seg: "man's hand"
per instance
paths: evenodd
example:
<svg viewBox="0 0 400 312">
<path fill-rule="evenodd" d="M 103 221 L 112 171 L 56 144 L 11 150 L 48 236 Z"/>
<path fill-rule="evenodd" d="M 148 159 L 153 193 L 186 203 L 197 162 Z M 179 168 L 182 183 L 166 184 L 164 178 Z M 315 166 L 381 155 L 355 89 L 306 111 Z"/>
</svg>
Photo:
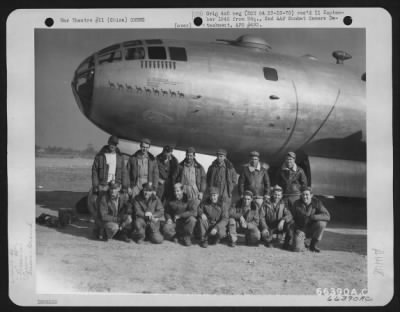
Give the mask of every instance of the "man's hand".
<svg viewBox="0 0 400 312">
<path fill-rule="evenodd" d="M 166 222 L 166 224 L 171 224 L 174 222 L 170 219 L 169 218 Z"/>
<path fill-rule="evenodd" d="M 242 215 L 240 218 L 240 224 L 242 228 L 247 228 L 247 223 Z"/>
<path fill-rule="evenodd" d="M 263 201 L 269 202 L 270 200 L 270 196 L 268 195 L 264 195 L 263 199 L 265 200 Z"/>
<path fill-rule="evenodd" d="M 201 216 L 201 218 L 203 221 L 207 221 L 207 216 L 203 213 Z"/>
<path fill-rule="evenodd" d="M 280 231 L 283 231 L 283 229 L 285 221 L 283 219 L 279 222 L 278 226 L 278 230 Z"/>
<path fill-rule="evenodd" d="M 174 217 L 175 223 L 176 221 L 177 220 L 181 217 L 177 215 Z"/>
<path fill-rule="evenodd" d="M 131 187 L 128 187 L 128 195 L 131 196 L 132 196 L 133 192 Z"/>
<path fill-rule="evenodd" d="M 217 230 L 218 229 L 214 228 L 210 231 L 210 234 L 214 236 L 215 235 L 217 234 Z"/>
<path fill-rule="evenodd" d="M 145 212 L 145 219 L 149 221 L 151 221 L 153 216 L 152 217 L 152 213 L 150 212 Z"/>
<path fill-rule="evenodd" d="M 203 198 L 203 193 L 201 192 L 199 192 L 198 197 L 199 200 L 201 201 Z"/>
<path fill-rule="evenodd" d="M 163 185 L 165 182 L 163 179 L 159 178 L 159 182 L 158 180 L 159 184 Z"/>
</svg>

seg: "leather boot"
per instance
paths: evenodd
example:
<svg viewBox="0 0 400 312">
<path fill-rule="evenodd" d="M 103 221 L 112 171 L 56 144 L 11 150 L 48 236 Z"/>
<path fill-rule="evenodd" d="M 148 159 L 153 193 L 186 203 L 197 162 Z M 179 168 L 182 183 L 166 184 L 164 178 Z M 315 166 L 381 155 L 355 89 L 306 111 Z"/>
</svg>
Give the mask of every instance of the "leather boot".
<svg viewBox="0 0 400 312">
<path fill-rule="evenodd" d="M 315 239 L 312 239 L 310 245 L 310 251 L 319 253 L 320 251 L 320 250 L 317 246 L 317 245 L 319 241 Z"/>
</svg>

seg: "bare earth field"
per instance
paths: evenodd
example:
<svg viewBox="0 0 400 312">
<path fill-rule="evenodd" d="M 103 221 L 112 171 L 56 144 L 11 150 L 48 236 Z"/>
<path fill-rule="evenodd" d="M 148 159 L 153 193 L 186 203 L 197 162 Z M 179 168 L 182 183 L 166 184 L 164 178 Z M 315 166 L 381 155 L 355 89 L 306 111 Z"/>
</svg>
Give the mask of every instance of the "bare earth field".
<svg viewBox="0 0 400 312">
<path fill-rule="evenodd" d="M 88 222 L 88 216 L 83 214 L 79 215 L 79 221 L 63 228 L 52 228 L 36 224 L 37 264 L 37 285 L 39 293 L 92 292 L 187 294 L 315 294 L 316 288 L 334 287 L 362 289 L 367 288 L 366 233 L 366 212 L 365 201 L 327 199 L 322 198 L 333 217 L 320 245 L 323 253 L 315 254 L 310 252 L 294 253 L 275 248 L 270 249 L 263 246 L 250 247 L 240 244 L 234 249 L 222 244 L 204 249 L 195 244 L 188 248 L 168 241 L 160 245 L 127 243 L 113 240 L 106 242 L 94 240 L 92 236 L 92 223 Z M 59 208 L 71 208 L 84 196 L 91 186 L 91 159 L 36 158 L 36 217 L 42 213 L 57 215 Z"/>
</svg>

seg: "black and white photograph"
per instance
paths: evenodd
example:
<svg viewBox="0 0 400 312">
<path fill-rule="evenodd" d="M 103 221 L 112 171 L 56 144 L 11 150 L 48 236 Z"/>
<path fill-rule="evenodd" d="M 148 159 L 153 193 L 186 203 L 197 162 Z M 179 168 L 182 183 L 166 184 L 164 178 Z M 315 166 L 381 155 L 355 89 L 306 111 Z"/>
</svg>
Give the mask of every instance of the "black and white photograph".
<svg viewBox="0 0 400 312">
<path fill-rule="evenodd" d="M 33 29 L 31 46 L 32 90 L 26 92 L 33 104 L 24 118 L 31 119 L 30 139 L 32 172 L 25 176 L 33 198 L 24 209 L 29 211 L 30 250 L 35 256 L 23 267 L 34 272 L 34 293 L 48 296 L 49 304 L 58 304 L 57 295 L 94 294 L 144 295 L 149 305 L 156 305 L 157 295 L 200 295 L 195 302 L 201 302 L 203 297 L 257 300 L 255 305 L 292 305 L 274 295 L 324 297 L 323 304 L 368 305 L 377 300 L 371 292 L 371 278 L 390 278 L 390 240 L 376 246 L 375 228 L 382 226 L 369 183 L 391 180 L 388 171 L 379 172 L 377 147 L 387 148 L 383 134 L 371 134 L 371 121 L 385 123 L 386 114 L 371 116 L 368 95 L 377 91 L 367 89 L 369 77 L 378 72 L 376 64 L 367 63 L 367 26 L 346 26 L 345 14 L 340 15 L 340 25 L 328 27 L 322 23 L 310 28 L 302 19 L 321 20 L 315 10 L 309 13 L 282 12 L 298 26 L 229 27 L 234 22 L 280 19 L 270 10 L 210 10 L 192 14 L 194 26 L 187 28 L 175 22 L 175 27 L 104 27 L 106 21 L 124 22 L 120 14 L 66 15 L 52 19 Z M 16 260 L 26 246 L 14 244 L 9 252 Z M 17 269 L 9 271 L 18 282 L 28 277 Z M 389 205 L 381 213 L 385 219 L 394 207 Z M 382 235 L 382 242 L 390 235 L 390 227 Z M 333 9 L 323 16 L 339 16 Z M 165 20 L 173 19 L 172 11 L 168 11 Z M 377 223 L 371 226 L 371 215 Z M 17 179 L 25 179 L 21 171 Z M 62 27 L 63 23 L 75 26 Z"/>
</svg>

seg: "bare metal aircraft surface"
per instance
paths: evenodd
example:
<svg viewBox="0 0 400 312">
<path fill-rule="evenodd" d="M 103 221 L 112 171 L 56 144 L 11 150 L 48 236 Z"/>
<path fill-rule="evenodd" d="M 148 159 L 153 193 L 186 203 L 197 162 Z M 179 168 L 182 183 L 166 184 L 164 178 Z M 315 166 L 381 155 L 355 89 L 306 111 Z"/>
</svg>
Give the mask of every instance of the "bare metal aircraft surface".
<svg viewBox="0 0 400 312">
<path fill-rule="evenodd" d="M 290 150 L 298 154 L 298 162 L 305 169 L 315 193 L 329 195 L 355 197 L 366 197 L 366 122 L 365 73 L 357 73 L 343 63 L 350 55 L 342 51 L 332 51 L 337 64 L 322 63 L 312 56 L 293 57 L 272 52 L 268 43 L 261 38 L 245 35 L 234 41 L 223 40 L 213 43 L 159 39 L 134 40 L 112 45 L 92 54 L 79 65 L 74 74 L 72 88 L 77 102 L 84 115 L 102 130 L 128 140 L 137 141 L 144 137 L 150 137 L 155 145 L 171 144 L 180 150 L 193 145 L 199 153 L 214 154 L 217 148 L 227 148 L 231 160 L 237 165 L 246 162 L 250 150 L 259 150 L 263 161 L 269 163 L 272 180 L 274 171 L 282 162 L 286 153 Z"/>
</svg>

